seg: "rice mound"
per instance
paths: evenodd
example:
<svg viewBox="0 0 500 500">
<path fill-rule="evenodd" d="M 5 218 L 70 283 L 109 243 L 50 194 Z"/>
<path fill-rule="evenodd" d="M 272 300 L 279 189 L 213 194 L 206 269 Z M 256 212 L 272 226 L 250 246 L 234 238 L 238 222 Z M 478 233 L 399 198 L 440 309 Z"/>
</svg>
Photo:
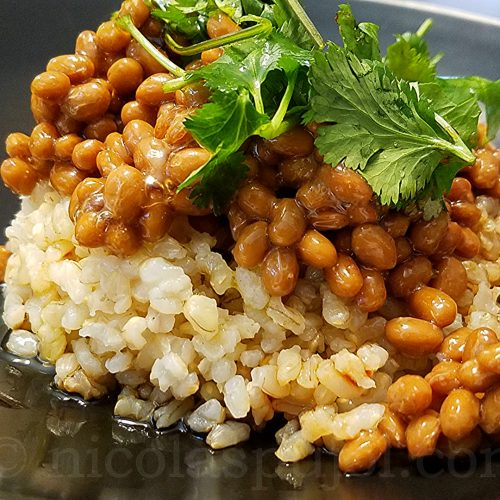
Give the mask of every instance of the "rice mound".
<svg viewBox="0 0 500 500">
<path fill-rule="evenodd" d="M 23 357 L 37 356 L 55 365 L 57 387 L 88 399 L 99 398 L 120 386 L 114 414 L 134 420 L 152 422 L 158 429 L 170 427 L 182 418 L 195 432 L 208 433 L 206 440 L 212 448 L 223 448 L 248 439 L 251 427 L 258 430 L 277 413 L 283 413 L 289 422 L 276 435 L 279 459 L 295 462 L 311 454 L 319 439 L 328 450 L 337 452 L 345 440 L 355 438 L 362 430 L 375 428 L 384 415 L 387 388 L 400 373 L 427 373 L 432 365 L 431 358 L 410 358 L 399 353 L 384 339 L 385 318 L 373 314 L 369 316 L 330 292 L 319 269 L 309 268 L 293 294 L 285 300 L 267 295 L 258 270 L 234 269 L 213 249 L 214 237 L 195 231 L 184 217 L 176 220 L 168 235 L 156 244 L 146 244 L 131 258 L 121 259 L 102 249 L 80 247 L 74 237 L 74 226 L 68 215 L 69 198 L 63 198 L 46 184 L 39 184 L 31 196 L 23 199 L 21 210 L 7 230 L 8 249 L 12 254 L 7 265 L 4 321 L 12 330 L 6 346 L 9 350 Z M 465 319 L 459 313 L 445 334 L 461 326 L 489 326 L 500 336 L 499 298 L 500 292 L 500 201 L 478 196 L 477 203 L 483 213 L 480 236 L 485 258 L 465 262 L 470 285 L 461 303 L 461 311 L 469 310 Z"/>
</svg>

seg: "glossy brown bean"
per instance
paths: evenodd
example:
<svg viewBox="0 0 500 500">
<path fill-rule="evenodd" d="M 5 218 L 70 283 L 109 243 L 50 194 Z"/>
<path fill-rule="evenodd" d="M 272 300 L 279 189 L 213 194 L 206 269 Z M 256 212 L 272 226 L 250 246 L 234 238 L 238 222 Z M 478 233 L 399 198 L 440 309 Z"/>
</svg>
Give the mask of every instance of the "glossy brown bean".
<svg viewBox="0 0 500 500">
<path fill-rule="evenodd" d="M 450 222 L 447 231 L 445 235 L 440 242 L 436 251 L 432 256 L 433 259 L 440 258 L 450 255 L 452 255 L 455 249 L 460 243 L 463 237 L 462 228 L 458 223 L 454 222 Z"/>
<path fill-rule="evenodd" d="M 38 176 L 29 163 L 19 158 L 10 158 L 3 161 L 0 168 L 0 175 L 5 185 L 13 192 L 20 195 L 29 195 L 33 190 L 38 180 Z"/>
<path fill-rule="evenodd" d="M 122 222 L 111 222 L 107 229 L 105 236 L 105 244 L 112 253 L 119 256 L 129 256 L 135 253 L 140 246 L 141 242 L 140 236 L 134 227 L 129 226 Z"/>
<path fill-rule="evenodd" d="M 247 215 L 241 209 L 237 203 L 233 203 L 230 207 L 227 215 L 229 223 L 230 230 L 234 241 L 236 241 L 239 237 L 243 228 L 249 223 L 249 219 Z"/>
<path fill-rule="evenodd" d="M 124 0 L 121 6 L 119 13 L 120 16 L 129 15 L 131 16 L 133 22 L 136 27 L 142 27 L 146 22 L 149 18 L 150 12 L 149 8 L 144 0 Z"/>
<path fill-rule="evenodd" d="M 446 233 L 449 221 L 449 217 L 446 212 L 442 212 L 438 217 L 429 221 L 422 220 L 413 224 L 410 229 L 410 238 L 415 249 L 419 252 L 425 255 L 432 255 L 437 249 L 440 242 Z"/>
<path fill-rule="evenodd" d="M 346 214 L 349 218 L 350 224 L 354 226 L 363 224 L 374 223 L 378 222 L 379 215 L 377 209 L 374 204 L 368 204 L 366 205 L 350 205 L 346 210 Z"/>
<path fill-rule="evenodd" d="M 252 153 L 255 157 L 263 166 L 270 167 L 274 167 L 278 165 L 281 160 L 280 155 L 270 148 L 268 141 L 263 140 L 259 139 L 254 142 L 252 146 Z"/>
<path fill-rule="evenodd" d="M 406 423 L 398 413 L 394 412 L 387 406 L 381 421 L 379 422 L 378 429 L 382 432 L 391 448 L 406 448 Z"/>
<path fill-rule="evenodd" d="M 338 230 L 344 228 L 349 225 L 350 221 L 349 217 L 345 214 L 338 211 L 334 209 L 325 209 L 315 212 L 311 212 L 307 215 L 310 222 L 317 230 L 322 231 L 327 231 Z"/>
<path fill-rule="evenodd" d="M 165 102 L 174 100 L 174 93 L 164 93 L 163 86 L 173 78 L 169 73 L 158 73 L 153 75 L 152 75 L 143 81 L 138 87 L 136 91 L 136 97 L 137 101 L 146 106 L 157 107 Z"/>
<path fill-rule="evenodd" d="M 264 285 L 269 294 L 273 296 L 285 296 L 291 293 L 295 288 L 299 275 L 299 267 L 296 255 L 294 250 L 289 248 L 274 248 L 268 252 L 263 262 L 262 271 L 262 277 Z"/>
<path fill-rule="evenodd" d="M 385 229 L 388 234 L 394 238 L 400 238 L 405 236 L 410 224 L 410 220 L 408 216 L 397 212 L 392 212 L 384 217 L 381 222 L 381 226 Z"/>
<path fill-rule="evenodd" d="M 211 156 L 210 152 L 203 148 L 184 148 L 172 154 L 167 161 L 167 174 L 172 181 L 177 185 L 179 185 L 187 179 L 190 174 L 208 162 Z"/>
<path fill-rule="evenodd" d="M 128 123 L 133 120 L 141 120 L 146 122 L 154 126 L 156 122 L 157 113 L 155 108 L 150 107 L 143 104 L 137 101 L 129 101 L 121 107 L 120 116 L 121 120 L 124 126 Z"/>
<path fill-rule="evenodd" d="M 42 160 L 35 157 L 30 157 L 27 161 L 32 169 L 33 169 L 40 178 L 48 178 L 48 177 L 53 166 L 54 162 L 53 160 Z"/>
<path fill-rule="evenodd" d="M 470 228 L 466 227 L 462 227 L 462 238 L 457 244 L 455 251 L 456 254 L 467 259 L 473 258 L 479 254 L 481 247 L 480 239 L 477 234 L 473 232 Z"/>
<path fill-rule="evenodd" d="M 117 132 L 109 134 L 104 142 L 105 148 L 115 153 L 127 164 L 131 164 L 133 160 L 132 156 L 125 145 L 121 134 Z"/>
<path fill-rule="evenodd" d="M 123 30 L 113 21 L 108 21 L 101 24 L 97 30 L 95 40 L 99 48 L 105 52 L 110 53 L 116 53 L 126 48 L 131 40 L 131 37 L 129 33 Z"/>
<path fill-rule="evenodd" d="M 60 194 L 64 196 L 71 196 L 71 195 L 81 181 L 87 177 L 85 173 L 79 170 L 70 162 L 55 162 L 50 173 L 50 183 L 56 190 Z"/>
<path fill-rule="evenodd" d="M 76 144 L 73 150 L 71 159 L 75 166 L 79 169 L 83 171 L 91 172 L 97 169 L 97 155 L 104 150 L 104 144 L 100 141 L 89 139 Z"/>
<path fill-rule="evenodd" d="M 236 23 L 228 16 L 220 11 L 210 17 L 207 22 L 207 32 L 210 38 L 215 38 L 235 32 L 240 29 Z"/>
<path fill-rule="evenodd" d="M 70 134 L 71 133 L 80 134 L 85 126 L 86 125 L 63 113 L 58 113 L 57 117 L 55 118 L 53 122 L 57 129 L 60 135 Z"/>
<path fill-rule="evenodd" d="M 108 207 L 116 217 L 126 221 L 130 221 L 137 217 L 141 211 L 145 199 L 144 184 L 144 178 L 142 173 L 134 167 L 126 166 L 120 166 L 109 173 L 105 184 L 104 193 L 105 200 Z"/>
<path fill-rule="evenodd" d="M 470 182 L 466 178 L 462 177 L 457 177 L 453 179 L 452 186 L 449 193 L 447 194 L 447 198 L 451 201 L 462 201 L 472 203 L 474 203 L 474 196 L 472 192 L 472 187 Z"/>
<path fill-rule="evenodd" d="M 161 239 L 167 232 L 172 222 L 174 215 L 165 203 L 157 203 L 145 208 L 139 219 L 139 226 L 142 239 L 148 242 L 155 242 Z"/>
<path fill-rule="evenodd" d="M 94 139 L 99 141 L 104 142 L 106 138 L 109 134 L 117 132 L 118 126 L 112 114 L 106 113 L 105 115 L 97 119 L 90 122 L 84 129 L 83 134 L 86 139 Z"/>
<path fill-rule="evenodd" d="M 460 367 L 460 363 L 455 361 L 442 361 L 435 365 L 431 371 L 425 377 L 431 386 L 433 391 L 438 394 L 443 395 L 449 394 L 452 390 L 460 387 L 461 383 L 459 379 L 458 374 Z"/>
<path fill-rule="evenodd" d="M 290 246 L 298 243 L 304 234 L 306 229 L 306 219 L 303 209 L 298 205 L 294 199 L 284 198 L 277 202 L 271 211 L 271 218 L 268 231 L 270 240 L 273 245 L 280 246 Z"/>
<path fill-rule="evenodd" d="M 110 220 L 105 217 L 102 217 L 100 213 L 92 212 L 84 212 L 79 215 L 75 225 L 75 236 L 77 240 L 81 245 L 92 248 L 101 247 L 104 243 L 106 230 Z"/>
<path fill-rule="evenodd" d="M 407 238 L 402 237 L 395 239 L 397 262 L 399 264 L 405 261 L 411 256 L 413 251 L 410 243 Z"/>
<path fill-rule="evenodd" d="M 99 152 L 96 158 L 97 169 L 103 177 L 107 177 L 110 173 L 112 171 L 119 167 L 126 165 L 123 161 L 121 157 L 112 151 L 104 149 L 103 151 Z"/>
<path fill-rule="evenodd" d="M 403 353 L 414 356 L 426 355 L 437 351 L 444 338 L 442 330 L 438 327 L 430 322 L 419 319 L 407 317 L 395 318 L 387 322 L 385 329 L 385 334 L 388 341 Z"/>
<path fill-rule="evenodd" d="M 485 395 L 481 402 L 480 409 L 480 421 L 479 423 L 484 432 L 491 434 L 498 434 L 500 431 L 500 385 L 497 385 L 489 390 Z"/>
<path fill-rule="evenodd" d="M 118 60 L 112 64 L 107 73 L 107 79 L 112 86 L 120 96 L 127 96 L 135 92 L 143 80 L 143 68 L 137 61 L 131 58 L 125 57 Z"/>
<path fill-rule="evenodd" d="M 69 213 L 70 217 L 74 222 L 77 213 L 85 202 L 94 195 L 101 194 L 104 188 L 105 178 L 97 178 L 87 177 L 76 187 L 71 197 L 69 207 Z"/>
<path fill-rule="evenodd" d="M 430 406 L 432 399 L 432 389 L 428 382 L 418 375 L 404 375 L 399 378 L 388 388 L 387 397 L 387 403 L 392 411 L 407 417 L 418 415 L 424 412 Z"/>
<path fill-rule="evenodd" d="M 450 215 L 453 220 L 465 226 L 473 227 L 480 221 L 481 217 L 481 211 L 472 203 L 463 201 L 451 202 L 451 211 Z"/>
<path fill-rule="evenodd" d="M 269 247 L 268 226 L 266 222 L 262 221 L 258 221 L 245 227 L 241 232 L 239 237 L 232 252 L 236 262 L 240 266 L 247 268 L 253 268 L 262 262 L 267 252 Z"/>
<path fill-rule="evenodd" d="M 275 138 L 268 141 L 269 146 L 272 150 L 280 155 L 292 157 L 301 156 L 307 156 L 313 153 L 314 145 L 314 140 L 312 136 L 305 128 L 297 126 Z"/>
<path fill-rule="evenodd" d="M 14 157 L 20 158 L 26 160 L 31 154 L 30 147 L 30 136 L 19 132 L 8 134 L 5 143 L 5 147 L 7 155 L 13 158 Z"/>
<path fill-rule="evenodd" d="M 440 414 L 441 426 L 443 434 L 450 439 L 455 440 L 463 439 L 466 436 L 478 425 L 480 418 L 480 401 L 475 397 L 473 393 L 465 389 L 455 389 L 445 399 L 441 407 Z"/>
<path fill-rule="evenodd" d="M 415 291 L 409 296 L 408 301 L 412 314 L 418 318 L 429 321 L 442 328 L 451 324 L 455 319 L 457 312 L 457 306 L 455 302 L 450 296 L 439 290 L 431 287 L 423 286 Z"/>
<path fill-rule="evenodd" d="M 305 182 L 312 179 L 318 167 L 318 164 L 312 154 L 308 156 L 285 158 L 280 164 L 279 169 L 283 183 L 287 186 L 298 188 Z"/>
<path fill-rule="evenodd" d="M 468 175 L 474 186 L 480 189 L 485 189 L 492 188 L 499 178 L 499 165 L 493 151 L 485 148 L 476 152 L 477 159 L 474 165 L 468 169 Z"/>
<path fill-rule="evenodd" d="M 333 208 L 340 205 L 338 203 L 330 189 L 321 181 L 317 179 L 313 179 L 313 180 L 302 185 L 297 192 L 296 195 L 297 200 L 307 209 L 314 212 L 327 208 Z M 345 220 L 350 220 L 345 215 Z"/>
<path fill-rule="evenodd" d="M 41 98 L 49 100 L 58 101 L 62 100 L 68 92 L 71 86 L 71 82 L 69 78 L 66 74 L 59 72 L 49 71 L 40 74 L 35 77 L 31 84 L 31 92 Z"/>
<path fill-rule="evenodd" d="M 363 277 L 363 285 L 360 291 L 356 297 L 356 303 L 360 310 L 366 312 L 373 312 L 382 307 L 386 300 L 387 296 L 384 279 L 380 273 L 374 270 L 364 269 L 360 269 Z"/>
<path fill-rule="evenodd" d="M 94 65 L 90 59 L 84 55 L 79 55 L 71 54 L 69 55 L 62 55 L 52 58 L 47 65 L 47 72 L 59 72 L 67 75 L 73 85 L 79 84 L 93 77 L 95 69 Z"/>
<path fill-rule="evenodd" d="M 364 224 L 353 229 L 352 237 L 352 249 L 360 261 L 367 266 L 372 267 L 378 270 L 385 270 L 395 268 L 397 257 L 394 239 L 380 226 L 372 224 Z"/>
<path fill-rule="evenodd" d="M 432 264 L 426 257 L 418 256 L 410 259 L 400 264 L 389 274 L 388 281 L 388 285 L 392 294 L 396 297 L 407 297 L 417 288 L 428 283 L 432 276 Z"/>
<path fill-rule="evenodd" d="M 357 295 L 363 287 L 364 280 L 360 269 L 354 260 L 349 256 L 339 252 L 336 265 L 330 268 L 325 269 L 325 278 L 331 291 L 340 297 L 351 298 Z"/>
<path fill-rule="evenodd" d="M 137 144 L 133 157 L 135 167 L 142 172 L 152 177 L 152 179 L 147 179 L 148 183 L 153 183 L 153 188 L 156 182 L 164 183 L 166 179 L 167 173 L 165 167 L 172 149 L 163 141 L 152 137 L 146 137 Z"/>
<path fill-rule="evenodd" d="M 240 207 L 248 216 L 257 218 L 268 219 L 276 199 L 272 191 L 258 183 L 253 182 L 244 185 L 238 192 L 237 200 Z"/>
<path fill-rule="evenodd" d="M 71 160 L 73 151 L 76 145 L 82 142 L 82 138 L 76 134 L 67 134 L 60 137 L 54 141 L 54 155 L 57 160 L 67 161 Z"/>
<path fill-rule="evenodd" d="M 32 94 L 30 103 L 31 111 L 36 123 L 47 122 L 54 122 L 58 116 L 60 109 L 58 103 L 51 101 L 46 100 Z"/>
<path fill-rule="evenodd" d="M 204 65 L 207 65 L 212 63 L 219 59 L 224 54 L 224 50 L 221 46 L 216 48 L 206 50 L 201 53 L 201 60 Z"/>
<path fill-rule="evenodd" d="M 423 415 L 420 415 L 410 421 L 406 430 L 406 440 L 408 451 L 411 457 L 415 458 L 420 457 L 429 456 L 434 453 L 441 431 L 441 427 L 439 414 L 431 410 L 427 410 Z"/>
<path fill-rule="evenodd" d="M 134 59 L 141 64 L 143 68 L 145 76 L 149 76 L 157 73 L 161 73 L 165 71 L 165 68 L 154 58 L 138 43 L 133 39 L 128 45 L 126 51 L 126 56 Z M 160 49 L 158 49 L 166 58 L 168 55 Z"/>
<path fill-rule="evenodd" d="M 129 153 L 133 155 L 138 143 L 145 138 L 154 136 L 154 131 L 153 127 L 149 124 L 143 121 L 139 120 L 133 120 L 124 127 L 122 139 Z"/>
<path fill-rule="evenodd" d="M 463 352 L 462 361 L 467 361 L 478 356 L 486 347 L 498 342 L 497 335 L 494 330 L 486 327 L 481 327 L 472 331 L 468 337 Z"/>
<path fill-rule="evenodd" d="M 301 259 L 305 264 L 319 268 L 331 268 L 337 263 L 337 254 L 336 249 L 329 239 L 316 230 L 308 230 L 301 239 L 297 247 L 298 252 Z"/>
<path fill-rule="evenodd" d="M 477 353 L 477 359 L 480 366 L 484 369 L 495 373 L 500 375 L 500 342 L 497 342 L 490 345 L 485 346 L 481 351 Z"/>
<path fill-rule="evenodd" d="M 98 47 L 96 39 L 96 32 L 89 30 L 85 30 L 78 35 L 75 44 L 75 53 L 78 55 L 83 55 L 87 57 L 91 60 L 94 65 L 95 70 L 95 74 L 98 75 L 102 72 L 100 67 L 103 59 L 103 54 L 102 50 Z"/>
<path fill-rule="evenodd" d="M 377 461 L 383 454 L 387 448 L 387 442 L 384 436 L 378 429 L 368 431 L 362 431 L 358 437 L 345 443 L 339 454 L 339 467 L 341 471 L 348 473 L 355 473 L 365 471 L 373 467 Z"/>
<path fill-rule="evenodd" d="M 345 203 L 351 203 L 357 205 L 367 205 L 373 195 L 373 191 L 363 177 L 352 169 L 341 167 L 337 167 L 333 168 L 327 165 L 321 168 L 320 176 L 321 180 L 326 184 L 336 197 L 336 198 Z"/>
<path fill-rule="evenodd" d="M 203 82 L 195 82 L 186 86 L 181 90 L 177 90 L 175 94 L 175 99 L 177 104 L 184 106 L 188 108 L 194 108 L 199 107 L 209 101 L 210 95 L 210 90 L 205 86 Z"/>
<path fill-rule="evenodd" d="M 32 131 L 29 145 L 31 153 L 33 156 L 43 160 L 49 159 L 53 159 L 54 155 L 54 142 L 59 136 L 57 129 L 50 123 L 43 122 L 35 126 Z"/>
<path fill-rule="evenodd" d="M 483 368 L 479 363 L 477 359 L 474 358 L 467 361 L 463 362 L 458 375 L 463 386 L 475 393 L 480 392 L 484 392 L 496 383 L 500 379 L 499 375 Z"/>
<path fill-rule="evenodd" d="M 466 327 L 462 327 L 449 334 L 444 340 L 439 350 L 438 358 L 444 360 L 450 360 L 458 362 L 461 362 L 467 339 L 472 332 L 472 330 Z"/>
<path fill-rule="evenodd" d="M 450 296 L 456 301 L 460 298 L 467 288 L 467 276 L 466 271 L 462 263 L 454 257 L 446 257 L 436 264 L 435 269 L 436 274 L 429 285 L 444 292 Z"/>
<path fill-rule="evenodd" d="M 111 101 L 111 95 L 106 86 L 97 81 L 92 81 L 71 88 L 63 102 L 61 108 L 65 114 L 78 121 L 89 122 L 102 116 L 107 110 Z"/>
</svg>

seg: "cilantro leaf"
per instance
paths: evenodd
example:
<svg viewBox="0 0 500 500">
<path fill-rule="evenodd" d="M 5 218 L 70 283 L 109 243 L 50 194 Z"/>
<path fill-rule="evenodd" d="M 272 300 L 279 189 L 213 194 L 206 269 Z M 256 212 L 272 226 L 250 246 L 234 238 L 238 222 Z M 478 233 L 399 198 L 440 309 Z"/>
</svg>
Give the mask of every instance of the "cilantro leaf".
<svg viewBox="0 0 500 500">
<path fill-rule="evenodd" d="M 196 206 L 203 207 L 211 206 L 215 214 L 218 215 L 222 213 L 235 192 L 246 177 L 248 168 L 244 163 L 244 156 L 240 151 L 232 153 L 214 156 L 203 168 L 203 174 L 199 183 L 195 185 L 191 193 L 190 198 Z"/>
<path fill-rule="evenodd" d="M 345 47 L 361 59 L 381 60 L 380 50 L 378 36 L 379 27 L 372 23 L 363 23 L 357 24 L 350 6 L 346 4 L 340 4 L 336 19 L 343 42 Z"/>
<path fill-rule="evenodd" d="M 456 86 L 447 79 L 437 79 L 433 82 L 429 83 L 424 83 L 419 85 L 420 95 L 426 98 L 430 101 L 434 111 L 443 117 L 458 133 L 469 147 L 475 146 L 477 141 L 477 124 L 481 111 L 476 96 L 473 95 L 467 87 Z"/>
<path fill-rule="evenodd" d="M 450 78 L 443 80 L 449 87 L 451 92 L 459 92 L 468 93 L 473 97 L 484 104 L 486 115 L 488 139 L 493 140 L 500 129 L 500 80 L 492 81 L 485 78 L 474 76 L 461 78 Z"/>
<path fill-rule="evenodd" d="M 396 41 L 387 48 L 387 53 L 385 59 L 386 64 L 396 76 L 408 81 L 426 82 L 430 82 L 434 80 L 436 76 L 436 65 L 443 55 L 439 54 L 431 59 L 429 52 L 427 43 L 423 38 L 432 25 L 432 21 L 428 19 L 422 25 L 416 33 L 408 32 L 396 35 Z"/>
<path fill-rule="evenodd" d="M 265 123 L 270 120 L 267 116 L 257 112 L 251 101 L 247 92 L 226 94 L 220 93 L 214 95 L 212 102 L 206 104 L 184 122 L 186 127 L 197 141 L 212 153 L 225 150 L 237 151 L 246 139 L 253 134 Z"/>
<path fill-rule="evenodd" d="M 312 86 L 311 109 L 306 118 L 325 125 L 319 128 L 316 144 L 328 164 L 336 165 L 343 161 L 348 167 L 359 170 L 372 187 L 382 203 L 396 205 L 410 200 L 429 183 L 440 162 L 451 157 L 457 157 L 465 164 L 474 162 L 474 156 L 446 120 L 435 114 L 427 99 L 420 99 L 414 86 L 396 77 L 382 61 L 362 60 L 347 49 L 329 43 L 327 53 L 317 53 L 311 69 L 310 78 Z"/>
</svg>

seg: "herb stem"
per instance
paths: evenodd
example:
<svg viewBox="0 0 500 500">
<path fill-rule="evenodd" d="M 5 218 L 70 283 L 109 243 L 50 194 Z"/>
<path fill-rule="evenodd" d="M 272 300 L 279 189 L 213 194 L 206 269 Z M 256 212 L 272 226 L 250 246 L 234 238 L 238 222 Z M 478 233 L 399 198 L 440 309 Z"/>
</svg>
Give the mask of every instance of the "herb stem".
<svg viewBox="0 0 500 500">
<path fill-rule="evenodd" d="M 171 73 L 178 77 L 185 75 L 185 71 L 174 63 L 147 39 L 134 24 L 130 15 L 117 18 L 115 21 L 119 26 L 130 34 L 155 60 Z"/>
<path fill-rule="evenodd" d="M 422 23 L 422 24 L 417 31 L 416 34 L 419 38 L 423 38 L 431 28 L 433 23 L 432 19 L 428 18 Z"/>
<path fill-rule="evenodd" d="M 449 151 L 459 158 L 470 164 L 474 163 L 475 159 L 474 155 L 465 144 L 454 128 L 439 114 L 435 113 L 435 119 L 437 123 L 452 139 L 454 143 L 453 145 L 446 141 L 436 140 L 435 143 L 438 148 Z M 439 146 L 443 143 L 442 147 Z"/>
<path fill-rule="evenodd" d="M 298 20 L 299 20 L 311 37 L 311 38 L 320 49 L 324 48 L 326 44 L 323 38 L 314 24 L 302 6 L 299 0 L 285 0 L 285 2 Z"/>
<path fill-rule="evenodd" d="M 233 33 L 231 33 L 214 38 L 185 47 L 179 44 L 172 38 L 170 34 L 165 34 L 165 41 L 171 51 L 179 55 L 186 56 L 192 56 L 211 49 L 220 47 L 237 42 L 260 36 L 265 36 L 272 32 L 272 23 L 267 19 L 256 16 L 248 16 L 241 19 L 244 21 L 253 21 L 257 24 Z"/>
</svg>

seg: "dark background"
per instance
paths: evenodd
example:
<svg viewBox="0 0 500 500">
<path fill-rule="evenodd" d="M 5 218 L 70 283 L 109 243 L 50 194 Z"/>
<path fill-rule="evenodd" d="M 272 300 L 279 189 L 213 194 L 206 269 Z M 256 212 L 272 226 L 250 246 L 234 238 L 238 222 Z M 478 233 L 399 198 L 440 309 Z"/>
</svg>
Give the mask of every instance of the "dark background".
<svg viewBox="0 0 500 500">
<path fill-rule="evenodd" d="M 492 462 L 485 456 L 457 465 L 448 461 L 415 462 L 410 464 L 404 456 L 391 456 L 373 475 L 348 478 L 340 474 L 332 457 L 322 455 L 291 466 L 280 464 L 274 455 L 274 442 L 270 435 L 262 437 L 254 444 L 213 453 L 198 440 L 188 435 L 170 434 L 159 437 L 121 427 L 112 417 L 110 404 L 86 407 L 58 399 L 48 387 L 50 377 L 29 373 L 11 360 L 0 359 L 0 498 L 201 498 L 273 498 L 299 499 L 322 498 L 374 499 L 451 498 L 497 498 L 500 473 L 498 457 Z M 29 109 L 29 85 L 32 78 L 43 70 L 49 57 L 73 51 L 74 40 L 80 30 L 94 28 L 118 6 L 118 0 L 0 0 L 0 140 L 11 131 L 30 132 L 32 121 Z M 433 52 L 443 50 L 447 55 L 439 65 L 441 75 L 481 74 L 495 79 L 500 77 L 500 22 L 493 25 L 433 13 L 434 27 L 428 38 Z M 354 12 L 360 20 L 370 20 L 380 25 L 382 41 L 387 45 L 393 33 L 416 29 L 427 15 L 423 11 L 352 1 Z M 333 18 L 337 0 L 305 0 L 306 9 L 326 37 L 334 30 Z M 4 189 L 0 193 L 0 226 L 6 227 L 17 205 L 17 200 Z M 500 14 L 499 2 L 439 0 L 450 5 L 492 9 L 490 14 Z"/>
</svg>

